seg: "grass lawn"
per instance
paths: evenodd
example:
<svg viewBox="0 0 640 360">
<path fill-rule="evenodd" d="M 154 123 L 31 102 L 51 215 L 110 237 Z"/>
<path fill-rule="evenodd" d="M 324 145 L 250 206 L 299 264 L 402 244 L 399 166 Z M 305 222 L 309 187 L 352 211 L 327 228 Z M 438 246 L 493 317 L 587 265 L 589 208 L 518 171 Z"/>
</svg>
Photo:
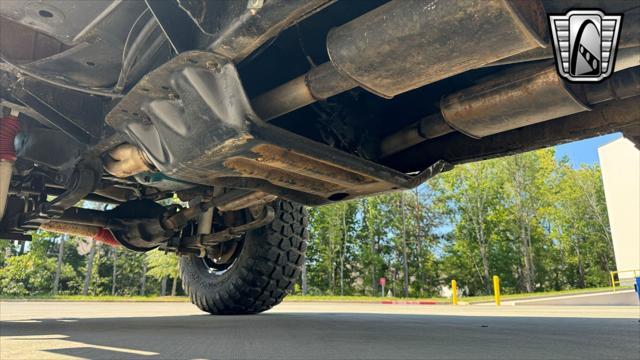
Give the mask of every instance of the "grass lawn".
<svg viewBox="0 0 640 360">
<path fill-rule="evenodd" d="M 188 302 L 189 298 L 185 296 L 163 296 L 165 297 L 157 296 L 94 296 L 72 295 L 42 295 L 22 297 L 11 297 L 0 295 L 0 300 L 5 301 L 87 301 L 110 302 Z"/>
<path fill-rule="evenodd" d="M 185 296 L 177 296 L 173 297 L 169 296 L 162 297 L 156 296 L 93 296 L 71 295 L 58 295 L 56 296 L 46 295 L 23 297 L 11 297 L 0 295 L 0 300 L 7 301 L 95 301 L 114 302 L 118 301 L 143 302 L 187 302 L 190 300 Z M 445 304 L 450 303 L 450 299 L 435 297 L 437 298 L 410 298 L 354 296 L 312 296 L 290 295 L 285 298 L 284 302 L 350 302 L 379 303 L 385 300 L 415 302 L 433 302 Z M 586 293 L 611 291 L 611 287 L 603 287 L 599 288 L 578 289 L 557 291 L 502 295 L 500 300 L 512 300 L 539 297 L 548 296 L 556 296 Z M 493 301 L 493 296 L 483 296 L 463 297 L 459 298 L 459 302 L 472 304 Z M 618 287 L 617 290 L 622 290 L 631 289 L 631 287 Z"/>
</svg>

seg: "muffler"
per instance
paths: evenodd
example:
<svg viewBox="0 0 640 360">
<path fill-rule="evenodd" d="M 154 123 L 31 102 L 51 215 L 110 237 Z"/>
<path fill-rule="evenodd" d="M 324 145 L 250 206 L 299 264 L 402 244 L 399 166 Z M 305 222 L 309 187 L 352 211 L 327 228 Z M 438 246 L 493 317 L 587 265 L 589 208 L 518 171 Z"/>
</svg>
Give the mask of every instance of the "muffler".
<svg viewBox="0 0 640 360">
<path fill-rule="evenodd" d="M 555 67 L 542 64 L 524 69 L 514 68 L 490 80 L 448 96 L 441 103 L 441 112 L 447 124 L 453 128 L 473 138 L 479 138 L 589 110 L 591 105 L 614 99 L 622 99 L 640 94 L 640 69 L 636 67 L 619 72 L 601 84 L 572 85 L 564 81 L 557 73 Z"/>
<path fill-rule="evenodd" d="M 553 64 L 543 63 L 536 65 L 523 65 L 481 80 L 479 84 L 452 94 L 443 98 L 440 105 L 441 112 L 430 115 L 411 125 L 383 139 L 381 143 L 381 156 L 385 157 L 403 150 L 426 140 L 440 137 L 456 130 L 474 138 L 480 138 L 589 110 L 589 106 L 616 99 L 623 99 L 640 95 L 640 67 L 636 66 L 616 73 L 610 78 L 598 84 L 569 84 L 558 75 Z"/>
<path fill-rule="evenodd" d="M 331 61 L 313 69 L 308 73 L 263 94 L 252 100 L 252 107 L 260 117 L 266 121 L 317 101 L 325 99 L 350 89 L 358 85 L 382 97 L 389 98 L 405 92 L 495 61 L 539 47 L 545 47 L 548 41 L 545 12 L 540 0 L 469 0 L 460 2 L 425 0 L 394 0 L 343 25 L 331 30 L 327 39 L 327 50 Z"/>
<path fill-rule="evenodd" d="M 511 0 L 434 1 L 430 0 L 397 0 L 388 3 L 350 22 L 330 31 L 327 41 L 327 48 L 331 62 L 341 74 L 351 78 L 362 87 L 380 96 L 388 98 L 425 85 L 537 47 L 545 47 L 547 43 L 545 13 L 541 3 L 537 1 Z"/>
<path fill-rule="evenodd" d="M 570 90 L 557 73 L 555 67 L 544 64 L 541 66 L 530 66 L 525 69 L 514 69 L 484 82 L 446 97 L 441 101 L 441 111 L 446 123 L 454 129 L 474 138 L 480 138 L 490 135 L 583 111 L 589 110 L 584 97 Z"/>
</svg>

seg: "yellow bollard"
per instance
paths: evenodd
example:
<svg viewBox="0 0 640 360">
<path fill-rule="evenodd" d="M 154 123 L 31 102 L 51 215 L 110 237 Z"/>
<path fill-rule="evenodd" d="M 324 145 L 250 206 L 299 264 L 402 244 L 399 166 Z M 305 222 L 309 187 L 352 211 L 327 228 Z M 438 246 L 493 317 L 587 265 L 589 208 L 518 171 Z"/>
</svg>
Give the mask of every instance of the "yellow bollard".
<svg viewBox="0 0 640 360">
<path fill-rule="evenodd" d="M 457 296 L 457 284 L 456 280 L 452 280 L 451 282 L 452 298 L 452 303 L 453 305 L 457 305 L 458 301 Z"/>
<path fill-rule="evenodd" d="M 613 292 L 617 291 L 616 290 L 615 279 L 615 272 L 610 272 L 611 282 L 613 288 Z"/>
<path fill-rule="evenodd" d="M 500 306 L 500 281 L 498 276 L 494 274 L 493 278 L 494 298 L 495 302 L 497 306 Z"/>
</svg>

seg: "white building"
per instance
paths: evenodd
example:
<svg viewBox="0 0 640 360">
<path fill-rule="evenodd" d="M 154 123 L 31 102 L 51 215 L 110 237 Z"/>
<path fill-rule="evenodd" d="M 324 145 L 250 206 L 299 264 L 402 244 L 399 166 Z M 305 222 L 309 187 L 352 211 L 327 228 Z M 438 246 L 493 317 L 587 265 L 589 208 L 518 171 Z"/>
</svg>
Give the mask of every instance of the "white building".
<svg viewBox="0 0 640 360">
<path fill-rule="evenodd" d="M 632 271 L 636 269 L 636 276 L 640 276 L 640 152 L 629 139 L 621 138 L 600 147 L 598 151 L 601 167 L 605 194 L 613 242 L 617 268 L 622 285 L 630 285 L 634 275 Z"/>
</svg>

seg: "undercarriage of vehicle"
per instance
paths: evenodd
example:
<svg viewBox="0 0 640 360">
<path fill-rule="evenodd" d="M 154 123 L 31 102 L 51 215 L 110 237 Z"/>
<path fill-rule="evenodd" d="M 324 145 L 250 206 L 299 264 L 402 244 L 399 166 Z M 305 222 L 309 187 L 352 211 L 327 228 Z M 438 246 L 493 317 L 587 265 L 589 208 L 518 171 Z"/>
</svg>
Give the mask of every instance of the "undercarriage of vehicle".
<svg viewBox="0 0 640 360">
<path fill-rule="evenodd" d="M 31 232 L 38 229 L 81 236 L 140 252 L 158 248 L 184 255 L 183 275 L 193 279 L 184 285 L 196 293 L 206 274 L 217 274 L 210 285 L 229 278 L 232 266 L 261 267 L 250 262 L 261 256 L 274 267 L 256 270 L 256 278 L 246 279 L 246 295 L 260 300 L 230 304 L 194 297 L 199 307 L 214 313 L 261 312 L 280 301 L 297 276 L 304 257 L 306 216 L 303 206 L 316 206 L 415 187 L 457 164 L 516 153 L 618 131 L 638 144 L 640 135 L 640 9 L 634 2 L 590 0 L 594 8 L 624 16 L 613 75 L 599 83 L 573 84 L 559 77 L 553 59 L 547 15 L 569 11 L 573 1 L 476 0 L 443 2 L 428 0 L 357 1 L 331 0 L 245 0 L 45 1 L 3 0 L 0 7 L 0 239 L 29 241 Z"/>
</svg>

